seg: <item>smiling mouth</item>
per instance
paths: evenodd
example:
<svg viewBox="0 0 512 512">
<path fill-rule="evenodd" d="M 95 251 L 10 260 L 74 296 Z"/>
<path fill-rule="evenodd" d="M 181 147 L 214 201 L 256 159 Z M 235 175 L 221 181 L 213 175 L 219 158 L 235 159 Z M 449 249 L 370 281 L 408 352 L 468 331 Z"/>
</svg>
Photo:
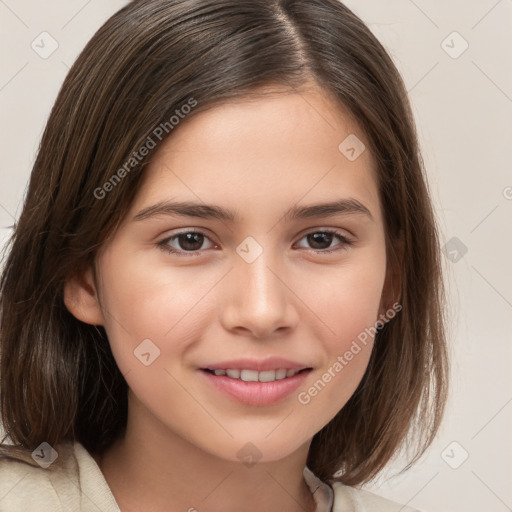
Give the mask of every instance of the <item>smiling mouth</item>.
<svg viewBox="0 0 512 512">
<path fill-rule="evenodd" d="M 304 368 L 300 370 L 296 369 L 290 369 L 282 368 L 275 370 L 260 371 L 247 369 L 213 369 L 203 368 L 202 370 L 216 376 L 222 376 L 237 380 L 241 380 L 245 382 L 272 382 L 289 378 L 297 374 L 312 370 L 312 368 Z"/>
</svg>

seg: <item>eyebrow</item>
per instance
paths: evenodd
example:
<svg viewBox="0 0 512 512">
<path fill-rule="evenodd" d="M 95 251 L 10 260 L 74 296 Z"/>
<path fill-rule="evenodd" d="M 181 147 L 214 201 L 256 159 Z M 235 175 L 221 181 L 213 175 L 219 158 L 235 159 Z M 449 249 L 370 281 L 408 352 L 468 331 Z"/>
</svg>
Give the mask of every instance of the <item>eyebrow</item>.
<svg viewBox="0 0 512 512">
<path fill-rule="evenodd" d="M 230 210 L 220 206 L 216 205 L 186 201 L 178 202 L 166 201 L 162 201 L 144 208 L 133 217 L 133 221 L 140 221 L 162 215 L 192 217 L 207 219 L 215 219 L 230 222 L 239 222 L 240 218 L 236 211 Z M 305 206 L 293 206 L 284 214 L 283 219 L 287 222 L 295 220 L 341 215 L 355 215 L 353 214 L 364 215 L 374 222 L 374 219 L 369 209 L 359 201 L 353 198 L 345 198 L 325 203 L 321 203 Z"/>
</svg>

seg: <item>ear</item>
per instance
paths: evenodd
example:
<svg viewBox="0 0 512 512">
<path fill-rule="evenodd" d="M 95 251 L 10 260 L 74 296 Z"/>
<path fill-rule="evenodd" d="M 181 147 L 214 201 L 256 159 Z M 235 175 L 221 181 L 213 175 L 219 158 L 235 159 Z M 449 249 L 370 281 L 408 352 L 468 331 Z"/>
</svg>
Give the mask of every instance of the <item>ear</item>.
<svg viewBox="0 0 512 512">
<path fill-rule="evenodd" d="M 89 266 L 83 273 L 70 275 L 66 280 L 64 287 L 64 302 L 70 313 L 78 319 L 86 323 L 94 325 L 104 325 L 104 316 L 99 302 L 97 290 L 92 270 Z"/>
<path fill-rule="evenodd" d="M 387 310 L 391 308 L 393 304 L 401 301 L 401 293 L 402 275 L 404 252 L 404 239 L 401 231 L 399 237 L 390 243 L 390 252 L 387 263 L 386 276 L 380 303 L 379 314 L 385 314 Z"/>
</svg>

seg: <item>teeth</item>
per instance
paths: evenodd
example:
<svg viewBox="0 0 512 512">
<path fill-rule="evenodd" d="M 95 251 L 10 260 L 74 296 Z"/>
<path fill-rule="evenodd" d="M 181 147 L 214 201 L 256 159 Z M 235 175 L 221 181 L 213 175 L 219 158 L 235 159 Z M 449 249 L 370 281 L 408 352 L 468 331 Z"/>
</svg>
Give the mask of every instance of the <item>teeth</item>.
<svg viewBox="0 0 512 512">
<path fill-rule="evenodd" d="M 248 382 L 257 382 L 258 380 L 258 371 L 252 370 L 241 370 L 240 377 L 241 380 Z"/>
<path fill-rule="evenodd" d="M 248 382 L 271 382 L 291 377 L 298 373 L 301 370 L 283 368 L 283 369 L 265 371 L 259 372 L 255 370 L 241 369 L 217 369 L 213 370 L 214 374 L 218 376 L 226 376 L 233 379 L 239 379 Z"/>
<path fill-rule="evenodd" d="M 276 372 L 274 371 L 262 371 L 264 372 L 260 372 L 258 377 L 260 382 L 267 382 L 276 381 L 275 376 Z"/>
<path fill-rule="evenodd" d="M 276 372 L 276 380 L 280 380 L 284 378 L 286 378 L 286 369 L 278 369 Z"/>
</svg>

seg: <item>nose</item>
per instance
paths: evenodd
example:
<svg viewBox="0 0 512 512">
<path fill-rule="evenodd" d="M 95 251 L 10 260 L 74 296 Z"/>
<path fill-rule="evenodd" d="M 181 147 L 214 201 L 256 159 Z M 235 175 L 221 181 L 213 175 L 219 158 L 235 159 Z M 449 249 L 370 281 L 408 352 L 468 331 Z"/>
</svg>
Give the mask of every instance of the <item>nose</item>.
<svg viewBox="0 0 512 512">
<path fill-rule="evenodd" d="M 235 268 L 230 274 L 227 284 L 226 297 L 221 314 L 221 322 L 224 328 L 231 332 L 261 339 L 272 337 L 277 332 L 282 333 L 293 330 L 297 325 L 299 317 L 296 305 L 297 298 L 293 292 L 292 283 L 287 283 L 281 266 L 278 267 L 275 261 L 265 255 L 271 251 L 265 251 L 253 262 L 249 263 L 240 258 L 235 259 Z"/>
</svg>

